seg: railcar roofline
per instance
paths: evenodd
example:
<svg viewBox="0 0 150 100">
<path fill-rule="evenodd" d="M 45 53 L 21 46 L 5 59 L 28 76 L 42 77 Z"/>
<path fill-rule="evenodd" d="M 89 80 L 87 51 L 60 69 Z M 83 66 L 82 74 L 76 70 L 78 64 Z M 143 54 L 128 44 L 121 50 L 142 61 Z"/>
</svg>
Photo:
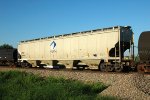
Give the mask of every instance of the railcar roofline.
<svg viewBox="0 0 150 100">
<path fill-rule="evenodd" d="M 76 32 L 68 34 L 59 35 L 46 37 L 33 39 L 30 40 L 20 41 L 20 43 L 28 42 L 41 40 L 53 38 L 62 37 L 75 35 L 82 34 L 86 34 L 95 32 L 102 31 L 112 30 L 113 28 L 113 30 L 121 28 L 126 28 L 130 29 L 132 27 L 130 26 L 116 26 L 112 27 L 104 28 L 100 29 L 88 30 L 89 31 Z"/>
</svg>

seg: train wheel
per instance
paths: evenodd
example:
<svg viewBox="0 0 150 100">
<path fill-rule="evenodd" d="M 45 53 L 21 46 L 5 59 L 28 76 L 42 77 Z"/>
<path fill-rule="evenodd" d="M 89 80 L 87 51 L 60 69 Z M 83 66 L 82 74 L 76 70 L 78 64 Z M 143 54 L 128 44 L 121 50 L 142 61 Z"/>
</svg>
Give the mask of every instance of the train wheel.
<svg viewBox="0 0 150 100">
<path fill-rule="evenodd" d="M 123 65 L 121 64 L 115 64 L 115 71 L 118 72 L 122 72 L 123 70 Z"/>
<path fill-rule="evenodd" d="M 106 70 L 106 68 L 105 63 L 101 63 L 100 66 L 100 71 L 105 72 Z"/>
<path fill-rule="evenodd" d="M 140 73 L 144 73 L 144 70 L 142 65 L 138 65 L 137 67 L 137 71 Z"/>
<path fill-rule="evenodd" d="M 24 67 L 28 67 L 28 64 L 26 63 L 21 63 L 21 67 L 26 68 Z"/>
<path fill-rule="evenodd" d="M 111 66 L 106 66 L 108 67 L 107 70 L 107 71 L 112 72 L 115 70 L 115 69 L 113 65 Z"/>
</svg>

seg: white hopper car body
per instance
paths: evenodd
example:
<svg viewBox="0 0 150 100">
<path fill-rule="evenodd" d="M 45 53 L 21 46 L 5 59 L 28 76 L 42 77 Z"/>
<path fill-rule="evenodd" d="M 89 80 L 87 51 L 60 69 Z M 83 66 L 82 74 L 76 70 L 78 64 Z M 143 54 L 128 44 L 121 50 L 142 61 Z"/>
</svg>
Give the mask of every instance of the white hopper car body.
<svg viewBox="0 0 150 100">
<path fill-rule="evenodd" d="M 55 36 L 48 37 L 29 40 L 23 41 L 20 42 L 18 46 L 18 50 L 20 54 L 20 62 L 27 62 L 32 65 L 32 67 L 44 65 L 53 66 L 62 66 L 66 68 L 80 67 L 92 69 L 99 69 L 103 71 L 110 71 L 114 70 L 118 71 L 122 70 L 122 67 L 127 65 L 128 61 L 128 65 L 130 64 L 130 60 L 126 61 L 124 59 L 124 52 L 134 46 L 133 39 L 133 34 L 132 30 L 130 26 L 122 27 L 124 26 L 114 26 L 116 27 L 112 27 L 106 28 L 93 30 L 73 33 Z M 134 54 L 134 49 L 131 51 L 130 49 L 130 54 Z"/>
</svg>

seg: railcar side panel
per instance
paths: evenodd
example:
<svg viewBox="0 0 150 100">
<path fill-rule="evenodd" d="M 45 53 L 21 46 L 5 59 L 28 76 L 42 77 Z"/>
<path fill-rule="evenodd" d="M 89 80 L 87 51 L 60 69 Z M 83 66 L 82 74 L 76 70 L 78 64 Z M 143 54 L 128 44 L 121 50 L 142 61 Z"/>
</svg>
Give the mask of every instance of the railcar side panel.
<svg viewBox="0 0 150 100">
<path fill-rule="evenodd" d="M 100 29 L 94 30 L 81 32 L 69 34 L 61 35 L 52 37 L 42 38 L 31 40 L 23 41 L 18 45 L 18 49 L 20 53 L 22 58 L 20 59 L 25 59 L 28 61 L 35 61 L 39 60 L 44 63 L 47 62 L 47 63 L 51 63 L 51 61 L 54 61 L 53 64 L 60 61 L 64 63 L 65 60 L 67 62 L 66 65 L 71 63 L 68 61 L 75 61 L 75 63 L 81 61 L 90 60 L 88 61 L 97 60 L 96 63 L 99 61 L 103 60 L 106 61 L 113 59 L 117 60 L 121 59 L 121 55 L 120 57 L 119 52 L 124 52 L 124 51 L 129 48 L 122 48 L 125 47 L 120 45 L 131 45 L 129 44 L 132 38 L 133 33 L 131 29 L 130 31 L 130 28 L 118 26 L 119 27 L 115 27 Z M 121 44 L 121 41 L 126 42 L 128 43 L 126 44 Z"/>
</svg>

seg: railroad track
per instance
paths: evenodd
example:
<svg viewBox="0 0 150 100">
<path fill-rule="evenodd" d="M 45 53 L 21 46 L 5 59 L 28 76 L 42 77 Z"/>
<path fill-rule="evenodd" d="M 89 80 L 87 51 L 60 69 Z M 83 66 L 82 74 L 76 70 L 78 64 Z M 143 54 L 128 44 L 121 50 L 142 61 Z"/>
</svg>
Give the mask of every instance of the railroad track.
<svg viewBox="0 0 150 100">
<path fill-rule="evenodd" d="M 4 66 L 0 66 L 0 71 L 6 71 L 13 70 L 24 71 L 30 73 L 31 73 L 42 76 L 43 77 L 49 77 L 63 78 L 67 79 L 76 80 L 86 83 L 90 84 L 91 83 L 96 83 L 101 82 L 109 86 L 103 93 L 103 94 L 107 94 L 122 97 L 126 96 L 126 98 L 132 98 L 128 100 L 140 99 L 141 100 L 148 100 L 150 91 L 149 88 L 150 74 L 146 74 L 142 75 L 143 74 L 138 74 L 138 72 L 124 72 L 120 73 L 114 72 L 101 72 L 97 70 L 81 70 L 63 69 L 53 69 L 35 68 L 26 68 L 14 67 Z"/>
<path fill-rule="evenodd" d="M 30 68 L 24 67 L 26 68 L 11 66 L 12 67 L 8 66 L 0 66 L 0 69 L 4 69 L 2 68 L 7 69 L 11 69 L 9 68 L 14 69 L 22 69 L 35 70 L 40 70 L 53 71 L 61 71 L 72 72 L 76 72 L 89 73 L 93 73 L 106 74 L 134 74 L 139 72 L 131 71 L 126 72 L 128 71 L 124 72 L 102 72 L 98 70 L 84 69 L 84 70 L 70 69 L 58 69 L 44 68 L 34 67 Z M 143 73 L 146 75 L 150 75 L 150 73 Z"/>
</svg>

